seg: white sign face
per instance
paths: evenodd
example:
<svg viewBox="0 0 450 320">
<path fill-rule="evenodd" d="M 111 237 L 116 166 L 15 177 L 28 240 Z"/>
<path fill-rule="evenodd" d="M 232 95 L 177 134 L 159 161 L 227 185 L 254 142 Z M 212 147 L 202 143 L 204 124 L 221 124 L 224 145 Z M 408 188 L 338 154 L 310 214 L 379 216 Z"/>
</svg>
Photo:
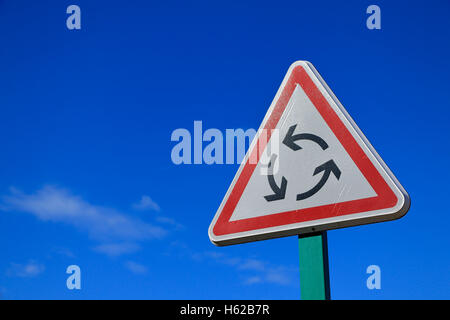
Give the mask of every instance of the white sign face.
<svg viewBox="0 0 450 320">
<path fill-rule="evenodd" d="M 348 226 L 397 219 L 408 211 L 410 203 L 409 196 L 371 146 L 367 140 L 311 64 L 304 61 L 298 61 L 291 66 L 266 116 L 212 222 L 209 231 L 210 240 L 217 245 L 225 245 L 318 231 Z"/>
</svg>

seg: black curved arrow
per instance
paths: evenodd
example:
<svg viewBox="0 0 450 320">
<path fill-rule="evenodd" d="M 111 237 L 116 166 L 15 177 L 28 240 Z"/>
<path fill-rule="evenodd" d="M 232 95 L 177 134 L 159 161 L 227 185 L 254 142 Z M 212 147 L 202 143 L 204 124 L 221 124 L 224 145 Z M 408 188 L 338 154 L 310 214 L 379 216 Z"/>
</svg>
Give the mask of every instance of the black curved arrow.
<svg viewBox="0 0 450 320">
<path fill-rule="evenodd" d="M 294 135 L 294 131 L 295 131 L 297 125 L 292 125 L 289 129 L 284 139 L 283 140 L 283 144 L 284 144 L 288 147 L 294 151 L 296 151 L 302 149 L 300 146 L 295 143 L 295 141 L 302 140 L 310 140 L 315 142 L 316 143 L 324 150 L 328 148 L 328 145 L 323 139 L 316 135 L 307 133 L 303 133 Z"/>
<path fill-rule="evenodd" d="M 277 155 L 273 154 L 269 163 L 268 166 L 269 171 L 267 176 L 268 178 L 269 184 L 274 193 L 274 194 L 264 196 L 264 197 L 268 202 L 278 200 L 284 199 L 285 197 L 287 186 L 287 180 L 283 177 L 282 176 L 281 187 L 278 187 L 277 183 L 275 181 L 273 174 L 273 166 L 277 157 Z"/>
<path fill-rule="evenodd" d="M 339 180 L 341 173 L 340 169 L 337 166 L 333 160 L 330 160 L 316 168 L 313 175 L 315 175 L 323 171 L 324 171 L 324 173 L 321 179 L 313 188 L 306 192 L 299 194 L 297 194 L 297 201 L 306 199 L 314 195 L 315 194 L 324 186 L 328 179 L 331 173 L 333 173 L 336 177 Z"/>
</svg>

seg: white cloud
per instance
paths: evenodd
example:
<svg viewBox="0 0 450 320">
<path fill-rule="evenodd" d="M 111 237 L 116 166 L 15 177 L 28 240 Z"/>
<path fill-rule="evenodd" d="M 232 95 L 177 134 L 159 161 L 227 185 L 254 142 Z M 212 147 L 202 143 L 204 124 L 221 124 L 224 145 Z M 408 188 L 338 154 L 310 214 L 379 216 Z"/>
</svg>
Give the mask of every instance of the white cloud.
<svg viewBox="0 0 450 320">
<path fill-rule="evenodd" d="M 276 267 L 272 267 L 265 270 L 265 276 L 264 280 L 267 282 L 276 284 L 281 285 L 290 285 L 295 281 L 295 277 L 292 276 L 294 272 L 297 272 L 297 270 L 293 268 L 288 268 L 280 266 Z"/>
<path fill-rule="evenodd" d="M 119 256 L 124 254 L 128 254 L 133 253 L 139 250 L 140 246 L 134 243 L 109 243 L 105 244 L 102 244 L 97 246 L 92 249 L 97 252 L 102 253 L 112 257 Z"/>
<path fill-rule="evenodd" d="M 126 268 L 130 270 L 132 273 L 142 275 L 146 274 L 148 272 L 148 268 L 145 266 L 141 264 L 131 261 L 127 261 L 125 264 Z"/>
<path fill-rule="evenodd" d="M 61 189 L 51 186 L 46 186 L 32 194 L 26 194 L 16 189 L 11 188 L 11 194 L 3 197 L 4 203 L 8 210 L 13 210 L 26 212 L 34 215 L 43 221 L 64 222 L 86 231 L 94 238 L 103 240 L 112 238 L 117 239 L 138 239 L 158 238 L 164 236 L 166 231 L 159 227 L 148 224 L 136 219 L 133 219 L 111 208 L 93 205 L 85 201 L 81 198 L 73 195 L 65 189 Z"/>
<path fill-rule="evenodd" d="M 262 279 L 260 277 L 256 276 L 252 276 L 250 277 L 246 279 L 245 279 L 244 283 L 248 285 L 250 285 L 260 283 L 262 282 Z"/>
<path fill-rule="evenodd" d="M 28 263 L 24 264 L 11 263 L 9 268 L 7 271 L 7 275 L 13 277 L 34 277 L 40 274 L 45 271 L 45 266 L 36 262 L 32 260 L 31 259 Z"/>
<path fill-rule="evenodd" d="M 247 259 L 237 267 L 241 270 L 247 270 L 262 271 L 266 269 L 266 267 L 265 263 L 259 260 L 253 259 Z"/>
<path fill-rule="evenodd" d="M 59 255 L 63 256 L 67 258 L 72 258 L 72 259 L 76 257 L 74 253 L 70 250 L 66 248 L 60 247 L 55 247 L 57 248 L 53 248 L 52 252 L 53 252 Z"/>
<path fill-rule="evenodd" d="M 208 260 L 212 260 L 219 264 L 230 266 L 247 275 L 243 283 L 248 285 L 264 283 L 270 283 L 280 285 L 292 285 L 296 279 L 297 268 L 291 267 L 292 268 L 278 265 L 274 265 L 264 261 L 253 258 L 248 258 L 232 257 L 228 256 L 223 253 L 214 251 L 208 251 L 201 254 L 197 253 L 190 256 L 197 261 Z M 252 273 L 249 276 L 248 273 Z"/>
<path fill-rule="evenodd" d="M 177 230 L 184 229 L 184 226 L 173 219 L 168 217 L 160 216 L 159 216 L 155 218 L 156 221 L 160 223 L 172 226 Z"/>
<path fill-rule="evenodd" d="M 222 251 L 214 250 L 200 252 L 194 251 L 188 246 L 186 242 L 178 241 L 173 241 L 170 246 L 172 250 L 171 254 L 176 252 L 182 259 L 189 258 L 198 263 L 213 263 L 220 265 L 227 266 L 227 269 L 231 269 L 239 275 L 245 285 L 269 284 L 273 284 L 285 286 L 296 286 L 298 279 L 298 268 L 295 266 L 288 266 L 275 264 L 252 257 L 244 257 L 230 256 Z"/>
<path fill-rule="evenodd" d="M 149 196 L 145 195 L 144 195 L 140 198 L 142 199 L 138 202 L 133 204 L 132 207 L 137 210 L 146 211 L 144 210 L 160 211 L 160 208 L 158 204 L 152 200 Z"/>
<path fill-rule="evenodd" d="M 24 193 L 14 188 L 10 189 L 10 194 L 2 197 L 3 202 L 1 210 L 8 211 L 18 211 L 31 214 L 44 221 L 59 222 L 71 225 L 82 231 L 86 232 L 92 238 L 102 243 L 97 249 L 97 251 L 112 255 L 116 255 L 132 251 L 133 243 L 144 240 L 163 237 L 167 232 L 163 227 L 156 226 L 135 218 L 130 217 L 112 208 L 102 206 L 94 205 L 84 200 L 80 197 L 72 194 L 67 190 L 48 185 L 31 194 Z M 119 245 L 115 243 L 123 243 Z"/>
</svg>

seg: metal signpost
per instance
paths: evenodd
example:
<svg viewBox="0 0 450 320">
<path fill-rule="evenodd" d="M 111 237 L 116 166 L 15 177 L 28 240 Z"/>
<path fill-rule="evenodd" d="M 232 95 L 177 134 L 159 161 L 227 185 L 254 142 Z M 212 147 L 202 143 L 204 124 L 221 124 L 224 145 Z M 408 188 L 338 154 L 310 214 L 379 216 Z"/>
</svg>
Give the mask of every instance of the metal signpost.
<svg viewBox="0 0 450 320">
<path fill-rule="evenodd" d="M 327 238 L 326 231 L 320 233 L 304 235 L 299 235 L 300 278 L 301 299 L 305 300 L 330 300 L 329 268 L 328 257 Z"/>
<path fill-rule="evenodd" d="M 409 196 L 382 160 L 312 65 L 305 61 L 297 61 L 289 69 L 260 127 L 209 228 L 209 237 L 214 244 L 221 246 L 299 234 L 300 262 L 300 271 L 302 299 L 329 299 L 329 284 L 326 230 L 396 219 L 406 214 L 410 205 Z"/>
</svg>

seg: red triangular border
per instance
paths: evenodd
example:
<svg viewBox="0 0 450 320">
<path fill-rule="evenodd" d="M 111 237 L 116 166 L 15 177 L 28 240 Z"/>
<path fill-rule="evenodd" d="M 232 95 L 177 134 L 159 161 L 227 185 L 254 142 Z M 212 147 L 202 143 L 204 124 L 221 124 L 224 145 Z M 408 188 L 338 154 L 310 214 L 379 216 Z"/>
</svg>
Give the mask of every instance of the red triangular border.
<svg viewBox="0 0 450 320">
<path fill-rule="evenodd" d="M 268 136 L 254 144 L 250 155 L 213 228 L 213 234 L 219 236 L 303 222 L 388 208 L 395 206 L 398 199 L 394 193 L 333 109 L 302 66 L 295 66 L 264 128 Z M 298 83 L 300 85 L 328 125 L 374 190 L 378 196 L 368 198 L 285 212 L 234 221 L 229 221 L 235 208 L 239 201 L 252 175 L 257 164 L 248 159 L 258 159 L 256 152 L 264 150 L 273 129 L 275 129 Z M 262 148 L 257 148 L 258 144 Z"/>
</svg>

